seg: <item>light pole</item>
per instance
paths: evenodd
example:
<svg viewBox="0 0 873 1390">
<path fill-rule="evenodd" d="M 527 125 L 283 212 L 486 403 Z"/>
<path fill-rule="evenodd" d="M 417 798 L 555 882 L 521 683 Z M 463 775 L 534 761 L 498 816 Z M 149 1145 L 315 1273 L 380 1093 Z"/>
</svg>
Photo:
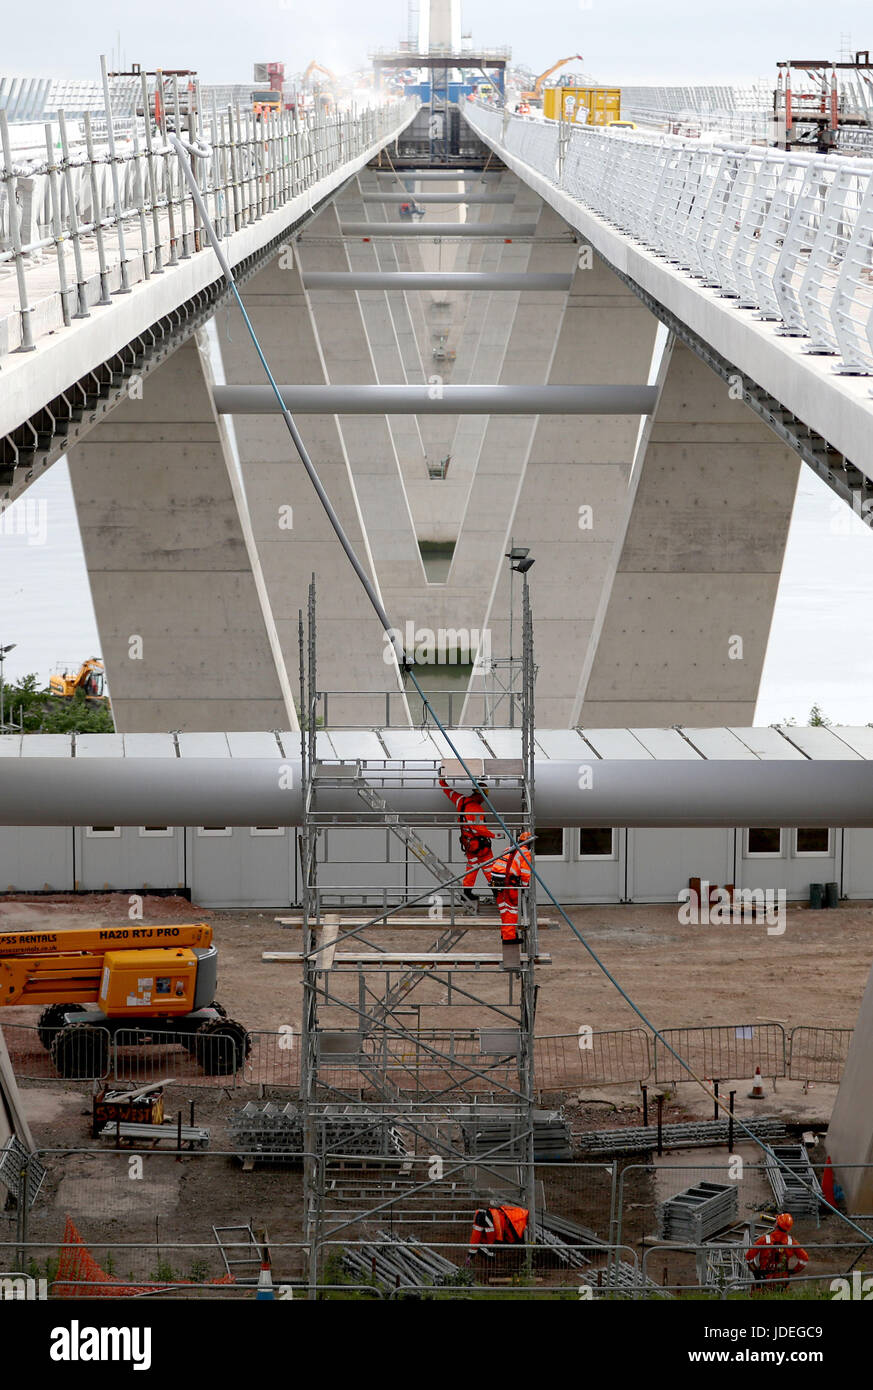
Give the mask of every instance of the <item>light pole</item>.
<svg viewBox="0 0 873 1390">
<path fill-rule="evenodd" d="M 510 561 L 509 594 L 509 658 L 508 663 L 509 721 L 510 727 L 515 727 L 515 702 L 513 650 L 513 573 L 521 573 L 524 577 L 535 562 L 531 556 L 529 548 L 516 546 L 511 542 L 510 550 L 505 557 Z M 528 583 L 525 577 L 524 584 Z"/>
<path fill-rule="evenodd" d="M 4 674 L 3 670 L 6 654 L 15 648 L 17 644 L 13 643 L 5 646 L 0 646 L 0 734 L 4 731 L 5 727 L 4 704 Z"/>
</svg>

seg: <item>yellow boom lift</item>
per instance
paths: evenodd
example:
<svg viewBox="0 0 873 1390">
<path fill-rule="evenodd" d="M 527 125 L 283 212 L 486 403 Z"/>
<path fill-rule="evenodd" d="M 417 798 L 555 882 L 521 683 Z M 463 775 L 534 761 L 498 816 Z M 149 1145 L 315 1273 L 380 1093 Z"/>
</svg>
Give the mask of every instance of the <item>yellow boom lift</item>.
<svg viewBox="0 0 873 1390">
<path fill-rule="evenodd" d="M 135 925 L 0 932 L 0 1007 L 43 1005 L 37 1033 L 62 1077 L 92 1077 L 106 1073 L 109 1038 L 124 1029 L 125 1045 L 158 1044 L 164 1035 L 173 1033 L 209 1075 L 233 1075 L 250 1053 L 251 1039 L 243 1025 L 227 1017 L 224 1009 L 214 1001 L 217 973 L 217 952 L 208 923 L 157 926 Z"/>
</svg>

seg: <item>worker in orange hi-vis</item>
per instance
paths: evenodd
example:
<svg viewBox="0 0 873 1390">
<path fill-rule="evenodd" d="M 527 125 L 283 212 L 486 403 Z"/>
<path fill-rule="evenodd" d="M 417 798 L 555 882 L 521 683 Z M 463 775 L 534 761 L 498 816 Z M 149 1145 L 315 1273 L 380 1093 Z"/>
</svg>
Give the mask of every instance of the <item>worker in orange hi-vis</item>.
<svg viewBox="0 0 873 1390">
<path fill-rule="evenodd" d="M 501 919 L 501 937 L 504 943 L 513 943 L 518 941 L 519 893 L 530 884 L 532 873 L 530 851 L 523 848 L 510 848 L 491 865 L 491 885 Z M 529 831 L 522 831 L 517 838 L 519 846 L 529 846 L 533 838 Z"/>
<path fill-rule="evenodd" d="M 478 1209 L 475 1213 L 468 1254 L 468 1263 L 473 1256 L 479 1253 L 490 1258 L 494 1258 L 494 1251 L 490 1247 L 496 1244 L 506 1245 L 523 1243 L 529 1219 L 529 1211 L 523 1207 L 505 1205 Z"/>
<path fill-rule="evenodd" d="M 467 871 L 463 879 L 463 896 L 471 903 L 476 904 L 478 900 L 473 890 L 480 868 L 489 883 L 491 874 L 487 866 L 493 856 L 492 841 L 496 833 L 486 822 L 486 815 L 484 807 L 484 795 L 488 786 L 483 782 L 476 783 L 472 792 L 468 794 L 452 790 L 440 774 L 439 785 L 458 811 L 461 849 L 465 855 Z"/>
<path fill-rule="evenodd" d="M 759 1283 L 767 1282 L 786 1289 L 790 1276 L 801 1274 L 810 1259 L 807 1252 L 793 1241 L 789 1233 L 793 1225 L 793 1217 L 788 1213 L 779 1213 L 773 1231 L 763 1235 L 746 1251 L 745 1258 L 750 1267 L 754 1280 Z"/>
</svg>

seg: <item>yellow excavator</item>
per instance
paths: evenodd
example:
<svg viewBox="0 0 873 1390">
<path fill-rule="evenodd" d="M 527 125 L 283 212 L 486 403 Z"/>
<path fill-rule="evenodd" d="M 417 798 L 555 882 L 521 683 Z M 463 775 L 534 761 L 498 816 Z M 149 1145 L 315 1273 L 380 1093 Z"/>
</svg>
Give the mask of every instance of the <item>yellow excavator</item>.
<svg viewBox="0 0 873 1390">
<path fill-rule="evenodd" d="M 105 692 L 105 674 L 103 662 L 95 657 L 84 661 L 77 674 L 70 673 L 54 674 L 50 676 L 50 693 L 60 698 L 72 699 L 78 691 L 82 690 L 88 704 L 98 707 L 109 707 L 109 699 Z"/>
<path fill-rule="evenodd" d="M 582 54 L 574 54 L 559 60 L 537 77 L 533 89 L 521 93 L 521 100 L 527 102 L 537 102 L 541 101 L 544 86 L 549 77 L 564 65 L 575 60 L 583 61 Z"/>
<path fill-rule="evenodd" d="M 338 85 L 338 78 L 332 71 L 313 59 L 307 67 L 303 75 L 302 82 L 303 87 L 311 85 L 315 101 L 326 114 L 330 112 L 336 97 Z M 322 84 L 314 80 L 314 75 L 318 71 L 327 78 L 331 90 L 327 92 L 321 89 Z"/>
<path fill-rule="evenodd" d="M 232 1020 L 214 999 L 217 976 L 217 950 L 212 941 L 212 928 L 206 923 L 155 926 L 134 925 L 0 932 L 0 1008 L 44 1005 L 36 1030 L 61 1077 L 90 1078 L 106 1075 L 110 1038 L 123 1031 L 125 1046 L 158 1045 L 168 1033 L 174 1036 L 210 1075 L 232 1075 L 240 1069 L 251 1050 L 251 1038 L 242 1024 Z"/>
</svg>

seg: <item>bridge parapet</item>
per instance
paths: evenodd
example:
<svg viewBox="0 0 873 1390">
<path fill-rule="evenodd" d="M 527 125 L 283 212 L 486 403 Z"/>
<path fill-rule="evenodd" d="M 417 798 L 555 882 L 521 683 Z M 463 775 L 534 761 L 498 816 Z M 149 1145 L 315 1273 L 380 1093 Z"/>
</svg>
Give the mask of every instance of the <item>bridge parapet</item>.
<svg viewBox="0 0 873 1390">
<path fill-rule="evenodd" d="M 873 160 L 787 152 L 758 146 L 714 143 L 592 127 L 565 127 L 535 119 L 512 117 L 479 106 L 465 113 L 476 131 L 498 142 L 560 188 L 656 254 L 774 325 L 776 332 L 807 339 L 806 351 L 833 357 L 838 371 L 854 374 L 873 374 Z"/>
<path fill-rule="evenodd" d="M 0 110 L 0 355 L 33 348 L 38 338 L 88 313 L 93 305 L 109 305 L 112 295 L 184 261 L 208 246 L 170 144 L 146 122 L 135 123 L 113 151 L 95 138 L 86 114 L 83 143 L 76 144 L 61 114 L 59 149 L 48 136 L 45 156 L 13 151 L 4 112 Z M 356 112 L 342 111 L 304 121 L 288 110 L 258 117 L 237 107 L 205 117 L 194 145 L 194 168 L 221 237 L 226 238 L 290 204 L 311 188 L 396 134 L 412 117 L 418 103 L 391 101 Z"/>
</svg>

